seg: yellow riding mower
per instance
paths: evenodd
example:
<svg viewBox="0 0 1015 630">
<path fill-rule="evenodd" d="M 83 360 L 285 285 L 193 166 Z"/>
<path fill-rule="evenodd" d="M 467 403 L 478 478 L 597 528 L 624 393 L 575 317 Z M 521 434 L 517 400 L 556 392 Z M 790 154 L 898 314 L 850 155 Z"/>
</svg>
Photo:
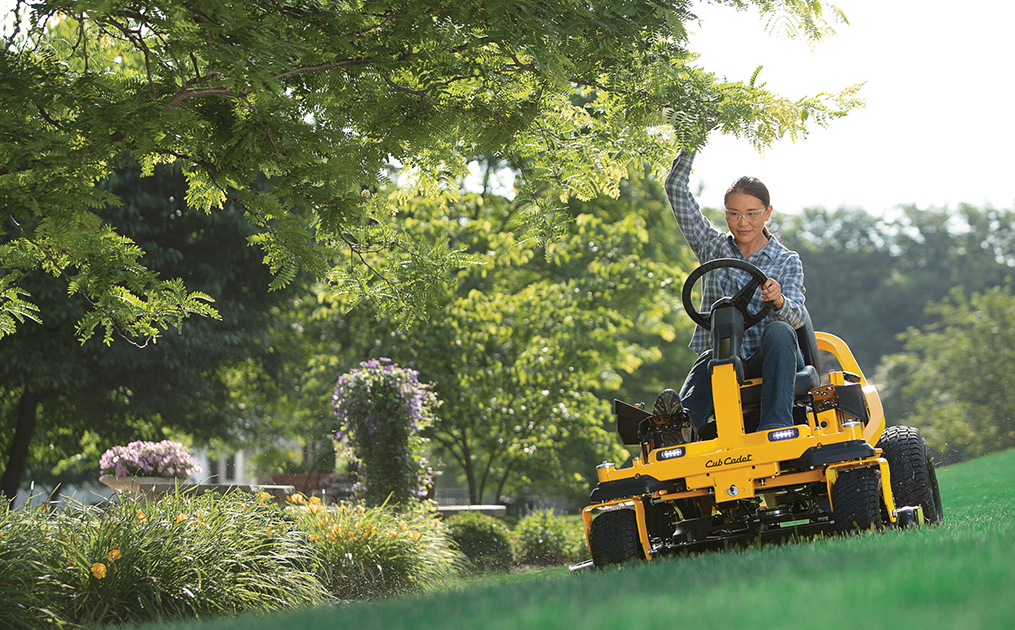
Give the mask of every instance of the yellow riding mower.
<svg viewBox="0 0 1015 630">
<path fill-rule="evenodd" d="M 768 302 L 757 314 L 749 311 L 750 298 L 768 278 L 757 267 L 738 259 L 719 259 L 700 266 L 687 277 L 682 294 L 684 309 L 697 324 L 710 331 L 715 355 L 710 364 L 715 419 L 701 428 L 696 441 L 687 442 L 689 425 L 686 413 L 654 414 L 637 405 L 614 401 L 618 432 L 626 445 L 640 445 L 640 455 L 625 469 L 608 462 L 598 466 L 598 482 L 582 515 L 591 561 L 572 569 L 590 565 L 598 567 L 668 554 L 725 547 L 739 543 L 829 532 L 848 532 L 942 521 L 943 513 L 936 475 L 922 436 L 916 428 L 886 425 L 877 389 L 867 381 L 847 345 L 835 335 L 814 331 L 809 317 L 797 332 L 806 367 L 795 375 L 794 426 L 759 432 L 761 378 L 746 380 L 738 351 L 745 330 L 763 320 L 773 306 Z M 750 274 L 751 280 L 736 296 L 719 299 L 707 315 L 696 311 L 690 297 L 695 282 L 706 273 L 726 268 L 740 269 Z M 819 349 L 832 354 L 838 364 L 822 385 L 818 362 Z"/>
</svg>

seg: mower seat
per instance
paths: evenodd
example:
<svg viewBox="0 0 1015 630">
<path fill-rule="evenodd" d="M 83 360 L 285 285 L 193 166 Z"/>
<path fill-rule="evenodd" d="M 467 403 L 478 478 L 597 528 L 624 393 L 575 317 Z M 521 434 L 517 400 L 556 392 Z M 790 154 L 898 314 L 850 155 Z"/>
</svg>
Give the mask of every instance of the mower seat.
<svg viewBox="0 0 1015 630">
<path fill-rule="evenodd" d="M 807 401 L 809 391 L 820 385 L 820 377 L 815 367 L 811 365 L 807 365 L 795 374 L 794 399 L 800 401 Z M 761 383 L 741 388 L 741 402 L 744 407 L 748 407 L 760 404 L 761 396 Z"/>
<path fill-rule="evenodd" d="M 799 348 L 804 359 L 805 367 L 796 373 L 794 389 L 794 398 L 799 402 L 809 402 L 808 392 L 820 385 L 820 368 L 818 360 L 818 351 L 813 324 L 808 312 L 804 306 L 804 325 L 796 330 Z M 741 402 L 744 407 L 760 405 L 761 391 L 761 384 L 756 384 L 741 388 Z"/>
</svg>

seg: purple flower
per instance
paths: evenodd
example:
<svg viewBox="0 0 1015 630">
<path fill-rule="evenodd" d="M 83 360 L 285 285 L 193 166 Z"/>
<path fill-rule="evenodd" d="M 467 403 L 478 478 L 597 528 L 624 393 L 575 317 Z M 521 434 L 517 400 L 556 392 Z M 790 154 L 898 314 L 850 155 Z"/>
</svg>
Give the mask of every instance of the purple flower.
<svg viewBox="0 0 1015 630">
<path fill-rule="evenodd" d="M 390 359 L 383 357 L 362 362 L 359 367 L 339 377 L 331 403 L 339 426 L 335 434 L 336 441 L 348 444 L 359 463 L 363 491 L 371 501 L 381 502 L 393 491 L 395 502 L 418 498 L 430 482 L 430 472 L 420 452 L 424 441 L 417 435 L 435 421 L 433 410 L 439 405 L 431 386 L 419 383 L 417 371 L 392 364 Z"/>
</svg>

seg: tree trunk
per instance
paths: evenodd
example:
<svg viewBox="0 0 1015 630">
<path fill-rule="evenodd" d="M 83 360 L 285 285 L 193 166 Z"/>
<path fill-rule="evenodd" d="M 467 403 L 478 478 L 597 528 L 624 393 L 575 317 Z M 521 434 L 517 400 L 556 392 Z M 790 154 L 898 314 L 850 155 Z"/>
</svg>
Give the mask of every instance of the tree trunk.
<svg viewBox="0 0 1015 630">
<path fill-rule="evenodd" d="M 517 460 L 512 458 L 508 463 L 498 485 L 495 497 L 495 503 L 500 503 L 504 488 L 511 473 L 513 467 Z"/>
<path fill-rule="evenodd" d="M 470 503 L 474 504 L 478 503 L 476 496 L 477 492 L 477 484 L 475 468 L 474 468 L 469 447 L 467 436 L 463 434 L 460 440 L 462 447 L 463 456 L 461 461 L 468 485 L 470 498 Z"/>
<path fill-rule="evenodd" d="M 37 407 L 42 398 L 41 394 L 27 390 L 22 393 L 18 406 L 17 419 L 15 431 L 9 450 L 7 464 L 0 482 L 0 489 L 6 497 L 9 505 L 13 507 L 17 494 L 27 463 L 29 448 L 36 427 L 37 417 Z"/>
</svg>

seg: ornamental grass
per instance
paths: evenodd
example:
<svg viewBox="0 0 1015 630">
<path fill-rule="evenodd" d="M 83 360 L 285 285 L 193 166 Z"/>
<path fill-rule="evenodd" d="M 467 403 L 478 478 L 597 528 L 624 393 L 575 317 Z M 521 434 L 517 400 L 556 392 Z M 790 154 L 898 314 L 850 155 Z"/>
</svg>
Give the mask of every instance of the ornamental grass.
<svg viewBox="0 0 1015 630">
<path fill-rule="evenodd" d="M 337 599 L 363 599 L 415 591 L 424 591 L 447 582 L 459 573 L 465 562 L 464 556 L 457 551 L 442 521 L 434 516 L 427 502 L 398 512 L 390 506 L 370 507 L 348 504 L 326 507 L 313 497 L 309 500 L 297 495 L 293 498 L 298 507 L 295 512 L 296 525 L 306 533 L 321 561 L 319 565 L 319 578 L 331 594 Z"/>
<path fill-rule="evenodd" d="M 50 539 L 59 551 L 60 562 L 52 567 L 54 579 L 66 589 L 60 605 L 66 619 L 76 624 L 142 622 L 243 612 L 277 610 L 326 601 L 327 595 L 315 577 L 317 559 L 305 536 L 295 528 L 280 508 L 243 493 L 194 495 L 173 493 L 156 502 L 128 495 L 99 509 L 76 506 L 50 519 Z"/>
<path fill-rule="evenodd" d="M 351 599 L 361 599 L 429 589 L 456 575 L 462 558 L 440 522 L 422 506 L 402 514 L 389 507 L 367 508 L 357 504 L 325 508 L 319 501 L 295 494 L 284 507 L 273 503 L 268 495 L 206 493 L 200 496 L 176 492 L 155 501 L 127 494 L 99 506 L 74 505 L 57 511 L 43 505 L 15 510 L 0 508 L 0 628 L 34 629 L 182 620 L 238 613 L 275 611 Z"/>
<path fill-rule="evenodd" d="M 64 592 L 60 584 L 50 575 L 50 567 L 57 563 L 59 556 L 53 544 L 51 518 L 44 506 L 37 506 L 31 509 L 14 512 L 0 507 L 0 603 L 0 628 L 14 628 L 25 630 L 59 627 L 62 620 L 61 612 L 54 606 Z"/>
</svg>

